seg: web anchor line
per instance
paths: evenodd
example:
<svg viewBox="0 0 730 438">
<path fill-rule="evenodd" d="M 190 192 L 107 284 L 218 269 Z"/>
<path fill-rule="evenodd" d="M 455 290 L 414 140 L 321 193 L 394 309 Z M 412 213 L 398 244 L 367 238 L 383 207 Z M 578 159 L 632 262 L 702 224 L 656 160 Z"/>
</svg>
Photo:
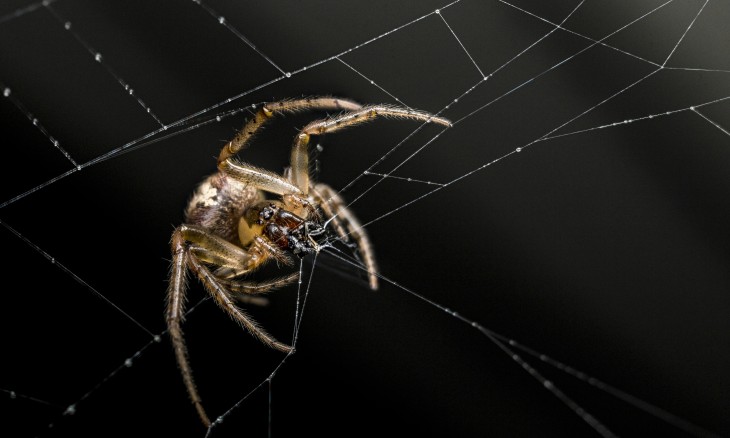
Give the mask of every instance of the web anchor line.
<svg viewBox="0 0 730 438">
<path fill-rule="evenodd" d="M 383 178 L 388 178 L 400 180 L 408 182 L 413 182 L 431 185 L 443 186 L 445 184 L 429 181 L 423 180 L 407 177 L 403 177 L 391 175 L 376 173 L 377 172 L 364 171 L 363 174 L 366 175 L 370 175 L 377 176 Z"/>
<path fill-rule="evenodd" d="M 111 371 L 107 376 L 94 386 L 85 392 L 82 396 L 72 403 L 67 405 L 60 416 L 61 418 L 74 415 L 77 413 L 78 406 L 86 400 L 120 372 L 127 368 L 131 368 L 134 364 L 152 345 L 161 343 L 162 337 L 168 333 L 167 328 L 161 332 L 153 336 L 152 339 L 133 354 L 127 358 L 118 366 Z M 186 318 L 212 297 L 205 296 L 187 310 L 185 314 Z M 51 422 L 45 428 L 45 430 L 54 429 L 55 423 Z"/>
<path fill-rule="evenodd" d="M 538 141 L 545 141 L 569 136 L 584 133 L 601 129 L 611 128 L 626 125 L 640 121 L 644 121 L 672 115 L 688 111 L 693 111 L 704 118 L 716 127 L 727 134 L 728 131 L 715 122 L 707 118 L 698 111 L 698 108 L 710 105 L 730 99 L 730 95 L 725 97 L 687 107 L 633 118 L 592 127 L 560 134 L 549 135 L 541 137 Z"/>
<path fill-rule="evenodd" d="M 722 132 L 727 135 L 730 136 L 730 132 L 715 121 L 711 119 L 699 111 L 696 106 L 693 106 L 689 108 L 689 109 L 701 117 L 714 126 Z"/>
<path fill-rule="evenodd" d="M 64 29 L 72 34 L 75 40 L 82 45 L 85 49 L 94 59 L 98 63 L 102 65 L 105 69 L 123 88 L 129 95 L 136 99 L 137 103 L 163 128 L 164 124 L 144 101 L 139 96 L 130 85 L 121 78 L 111 67 L 108 63 L 104 61 L 101 52 L 96 51 L 80 34 L 73 29 L 72 22 L 67 20 L 63 17 L 52 7 L 50 2 L 44 2 L 43 5 L 56 21 L 63 25 Z"/>
<path fill-rule="evenodd" d="M 286 72 L 277 65 L 273 60 L 257 47 L 235 27 L 228 22 L 225 17 L 217 13 L 213 8 L 202 2 L 202 0 L 193 0 L 193 2 L 197 4 L 209 14 L 219 23 L 224 26 L 238 38 L 268 62 L 282 74 L 286 75 Z"/>
<path fill-rule="evenodd" d="M 35 403 L 43 405 L 51 406 L 60 407 L 54 403 L 32 396 L 25 394 L 17 392 L 17 391 L 4 388 L 0 388 L 0 392 L 7 394 L 8 398 L 12 400 L 21 399 L 29 401 Z"/>
<path fill-rule="evenodd" d="M 45 6 L 49 5 L 58 0 L 44 0 L 40 2 L 33 3 L 25 7 L 19 8 L 12 12 L 2 16 L 0 16 L 0 24 L 13 20 L 32 12 L 36 11 Z"/>
<path fill-rule="evenodd" d="M 62 153 L 67 160 L 72 164 L 75 169 L 78 165 L 68 152 L 61 146 L 59 141 L 51 135 L 41 123 L 15 96 L 12 89 L 0 82 L 0 89 L 3 89 L 2 94 L 6 99 L 10 100 L 19 111 L 24 114 L 27 119 L 45 136 L 58 151 Z"/>
<path fill-rule="evenodd" d="M 57 260 L 26 237 L 3 221 L 0 219 L 0 225 L 4 226 L 9 231 L 28 245 L 49 261 L 76 281 L 101 299 L 120 313 L 150 336 L 154 337 L 153 333 L 145 327 L 138 321 L 101 293 L 95 288 L 89 284 Z"/>
<path fill-rule="evenodd" d="M 374 86 L 386 94 L 400 104 L 405 107 L 412 110 L 413 108 L 394 95 L 370 78 L 366 76 L 350 64 L 345 61 L 339 57 L 334 58 L 367 81 Z"/>
</svg>

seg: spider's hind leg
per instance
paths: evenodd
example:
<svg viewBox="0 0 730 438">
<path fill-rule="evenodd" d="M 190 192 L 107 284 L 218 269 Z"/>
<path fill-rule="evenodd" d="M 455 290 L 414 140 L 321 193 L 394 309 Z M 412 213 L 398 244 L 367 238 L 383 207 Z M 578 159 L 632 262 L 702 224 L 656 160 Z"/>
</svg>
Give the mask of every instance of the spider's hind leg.
<svg viewBox="0 0 730 438">
<path fill-rule="evenodd" d="M 205 426 L 210 427 L 211 423 L 204 409 L 193 378 L 192 370 L 189 363 L 187 347 L 181 328 L 181 324 L 184 319 L 187 282 L 186 274 L 189 257 L 187 243 L 182 235 L 181 228 L 177 228 L 173 234 L 172 241 L 172 262 L 167 297 L 166 320 L 176 359 L 182 375 L 185 386 L 200 418 Z"/>
<path fill-rule="evenodd" d="M 202 263 L 195 254 L 190 254 L 189 261 L 190 269 L 195 273 L 221 309 L 228 313 L 230 317 L 247 329 L 252 335 L 268 346 L 277 350 L 287 353 L 293 350 L 291 347 L 278 341 L 261 327 L 247 314 L 234 303 L 234 298 L 230 292 L 219 282 L 207 266 Z"/>
</svg>

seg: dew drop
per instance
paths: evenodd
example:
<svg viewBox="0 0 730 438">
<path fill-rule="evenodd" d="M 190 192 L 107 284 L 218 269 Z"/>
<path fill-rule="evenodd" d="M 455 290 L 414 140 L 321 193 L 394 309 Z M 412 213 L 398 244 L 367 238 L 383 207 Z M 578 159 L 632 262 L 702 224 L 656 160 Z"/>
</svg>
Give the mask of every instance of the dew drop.
<svg viewBox="0 0 730 438">
<path fill-rule="evenodd" d="M 81 165 L 77 165 L 76 169 L 79 171 L 82 170 L 82 166 Z"/>
<path fill-rule="evenodd" d="M 35 126 L 39 125 L 38 124 L 38 120 L 37 118 L 33 118 L 32 120 L 32 124 Z"/>
<path fill-rule="evenodd" d="M 64 27 L 66 30 L 70 30 L 71 28 L 71 22 L 68 21 L 64 23 Z"/>
<path fill-rule="evenodd" d="M 130 88 L 128 91 L 130 95 L 133 95 L 134 94 L 134 90 Z"/>
<path fill-rule="evenodd" d="M 375 82 L 372 80 L 370 80 L 370 83 L 373 85 L 375 85 Z"/>
<path fill-rule="evenodd" d="M 102 60 L 102 55 L 100 53 L 96 53 L 94 57 L 94 58 L 97 62 L 101 62 Z"/>
<path fill-rule="evenodd" d="M 548 380 L 546 380 L 543 384 L 545 388 L 551 389 L 553 386 L 552 382 Z"/>
<path fill-rule="evenodd" d="M 436 9 L 434 12 L 437 14 L 440 14 L 440 9 Z"/>
<path fill-rule="evenodd" d="M 11 399 L 13 399 L 17 398 L 17 394 L 13 391 L 11 391 L 9 395 Z"/>
<path fill-rule="evenodd" d="M 64 415 L 73 415 L 76 413 L 76 409 L 75 404 L 73 404 L 68 406 L 64 413 Z"/>
<path fill-rule="evenodd" d="M 50 258 L 50 262 L 51 264 L 55 264 L 56 263 L 55 258 Z"/>
<path fill-rule="evenodd" d="M 290 72 L 286 72 L 285 75 L 288 79 L 289 78 L 291 77 L 291 73 Z"/>
<path fill-rule="evenodd" d="M 131 367 L 133 364 L 133 362 L 131 358 L 127 358 L 124 363 L 125 366 L 127 367 Z"/>
<path fill-rule="evenodd" d="M 522 151 L 522 148 L 519 147 L 514 150 L 519 153 L 520 152 Z"/>
<path fill-rule="evenodd" d="M 220 24 L 224 24 L 225 23 L 225 19 L 222 15 L 218 20 Z"/>
<path fill-rule="evenodd" d="M 11 92 L 10 88 L 5 87 L 3 91 L 3 96 L 6 97 L 10 96 Z"/>
<path fill-rule="evenodd" d="M 216 121 L 219 122 L 221 121 L 221 117 L 220 116 L 216 116 Z"/>
<path fill-rule="evenodd" d="M 160 343 L 159 342 L 161 341 L 161 337 L 159 335 L 155 335 L 153 338 L 154 342 Z"/>
<path fill-rule="evenodd" d="M 53 143 L 54 146 L 57 147 L 59 146 L 59 144 L 58 140 L 54 140 Z"/>
<path fill-rule="evenodd" d="M 695 106 L 691 106 L 690 109 L 690 110 L 695 111 Z"/>
</svg>

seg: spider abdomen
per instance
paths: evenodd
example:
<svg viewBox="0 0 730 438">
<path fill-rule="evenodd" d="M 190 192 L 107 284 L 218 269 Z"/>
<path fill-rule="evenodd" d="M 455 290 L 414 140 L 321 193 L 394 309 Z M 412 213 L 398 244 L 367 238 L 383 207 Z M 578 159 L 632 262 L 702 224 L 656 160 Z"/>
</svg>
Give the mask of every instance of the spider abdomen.
<svg viewBox="0 0 730 438">
<path fill-rule="evenodd" d="M 209 176 L 199 185 L 187 206 L 185 214 L 185 223 L 193 225 L 197 225 L 231 242 L 235 242 L 238 238 L 238 223 L 245 210 L 262 200 L 262 194 L 254 187 L 226 177 L 223 173 L 219 172 Z"/>
</svg>

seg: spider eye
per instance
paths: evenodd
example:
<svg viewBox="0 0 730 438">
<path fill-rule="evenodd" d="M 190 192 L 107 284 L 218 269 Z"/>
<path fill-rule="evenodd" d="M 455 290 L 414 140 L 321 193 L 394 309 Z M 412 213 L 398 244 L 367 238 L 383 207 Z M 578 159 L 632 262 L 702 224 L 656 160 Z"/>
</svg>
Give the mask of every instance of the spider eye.
<svg viewBox="0 0 730 438">
<path fill-rule="evenodd" d="M 265 221 L 270 219 L 274 216 L 275 212 L 273 204 L 269 206 L 264 208 L 259 214 L 260 218 L 260 222 Z"/>
</svg>

